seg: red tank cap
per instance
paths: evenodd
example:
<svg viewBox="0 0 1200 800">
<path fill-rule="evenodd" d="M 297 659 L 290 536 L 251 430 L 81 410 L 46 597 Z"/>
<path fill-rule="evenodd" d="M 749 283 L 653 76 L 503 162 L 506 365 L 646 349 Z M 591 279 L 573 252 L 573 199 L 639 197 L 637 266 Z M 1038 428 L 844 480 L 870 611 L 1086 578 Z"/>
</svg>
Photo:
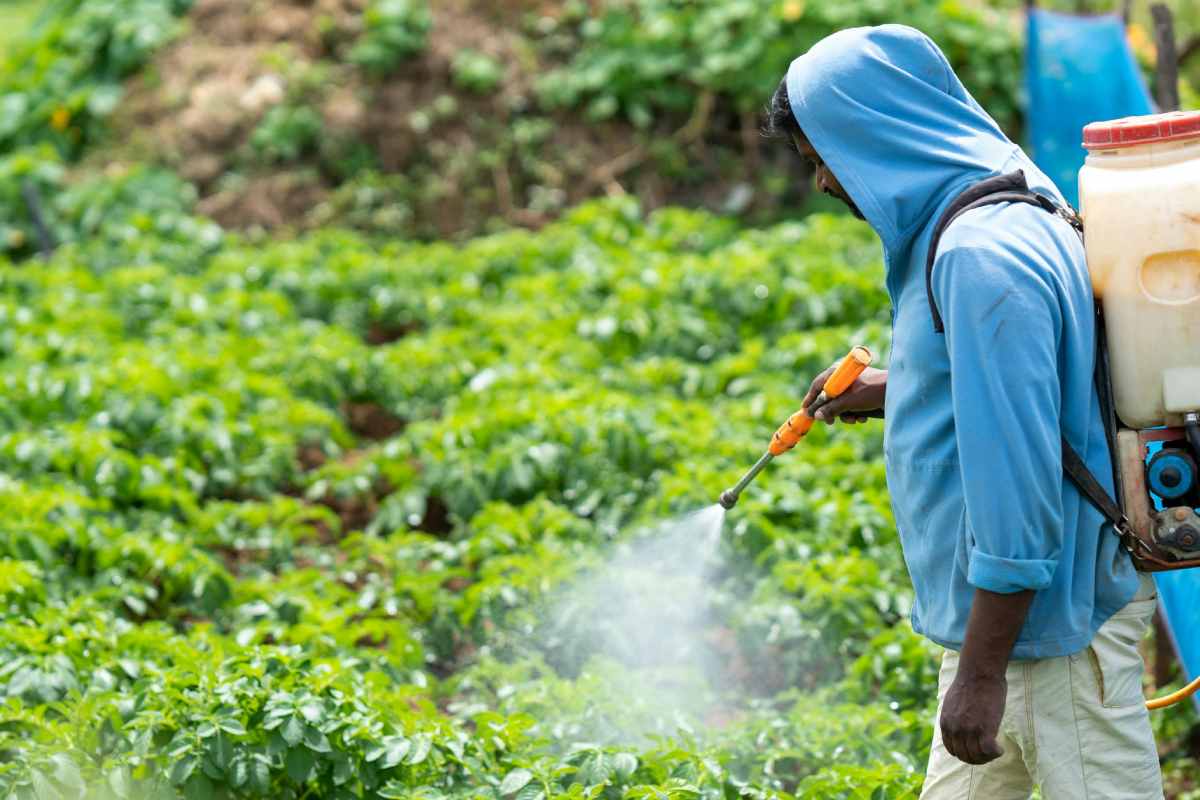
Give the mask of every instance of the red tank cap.
<svg viewBox="0 0 1200 800">
<path fill-rule="evenodd" d="M 1179 111 L 1161 114 L 1127 117 L 1121 119 L 1091 123 L 1083 129 L 1083 147 L 1089 150 L 1124 148 L 1142 144 L 1200 138 L 1200 111 Z"/>
</svg>

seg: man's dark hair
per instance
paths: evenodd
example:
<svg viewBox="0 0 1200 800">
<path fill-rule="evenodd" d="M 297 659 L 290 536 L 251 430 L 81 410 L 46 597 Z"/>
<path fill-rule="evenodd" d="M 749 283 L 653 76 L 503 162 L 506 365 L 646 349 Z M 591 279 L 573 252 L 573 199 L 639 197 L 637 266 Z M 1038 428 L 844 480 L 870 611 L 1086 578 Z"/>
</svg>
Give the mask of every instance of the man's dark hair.
<svg viewBox="0 0 1200 800">
<path fill-rule="evenodd" d="M 764 131 L 765 137 L 785 140 L 790 146 L 793 134 L 804 135 L 793 113 L 787 89 L 786 77 L 779 85 L 773 95 L 768 108 L 767 121 Z"/>
</svg>

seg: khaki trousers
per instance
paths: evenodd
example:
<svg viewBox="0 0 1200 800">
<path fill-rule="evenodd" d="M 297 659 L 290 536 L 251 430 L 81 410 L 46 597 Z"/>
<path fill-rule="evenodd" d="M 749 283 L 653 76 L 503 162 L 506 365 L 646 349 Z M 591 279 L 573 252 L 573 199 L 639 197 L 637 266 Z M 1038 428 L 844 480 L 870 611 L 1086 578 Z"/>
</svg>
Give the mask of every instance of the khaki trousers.
<svg viewBox="0 0 1200 800">
<path fill-rule="evenodd" d="M 998 739 L 1005 755 L 983 766 L 971 766 L 951 756 L 942 743 L 939 724 L 935 721 L 933 743 L 921 800 L 1027 800 L 1037 784 L 1045 800 L 1158 800 L 1164 796 L 1159 761 L 1141 686 L 1143 662 L 1137 647 L 1158 604 L 1153 578 L 1144 574 L 1136 597 L 1102 626 L 1087 649 L 1069 656 L 1010 663 L 1007 670 L 1008 697 Z M 945 651 L 939 677 L 939 707 L 957 672 L 958 652 Z"/>
</svg>

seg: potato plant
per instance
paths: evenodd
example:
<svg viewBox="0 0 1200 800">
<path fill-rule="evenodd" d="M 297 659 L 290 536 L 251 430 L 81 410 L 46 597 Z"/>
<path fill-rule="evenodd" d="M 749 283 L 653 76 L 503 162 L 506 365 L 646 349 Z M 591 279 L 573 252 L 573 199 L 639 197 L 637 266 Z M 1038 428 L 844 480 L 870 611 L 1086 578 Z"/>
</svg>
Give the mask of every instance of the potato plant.
<svg viewBox="0 0 1200 800">
<path fill-rule="evenodd" d="M 627 197 L 581 206 L 539 232 L 510 231 L 456 245 L 380 242 L 339 230 L 257 244 L 226 233 L 116 175 L 79 195 L 114 199 L 107 214 L 85 217 L 90 235 L 41 264 L 0 264 L 0 719 L 0 796 L 16 798 L 553 798 L 914 797 L 920 786 L 935 692 L 936 653 L 907 627 L 909 589 L 886 498 L 878 426 L 815 431 L 813 442 L 772 466 L 730 515 L 705 589 L 683 609 L 669 581 L 652 590 L 647 612 L 674 603 L 693 655 L 637 660 L 626 619 L 578 590 L 672 517 L 706 505 L 761 452 L 774 425 L 794 408 L 810 376 L 859 341 L 887 353 L 887 313 L 876 246 L 868 229 L 848 218 L 819 216 L 755 231 L 700 212 L 673 209 L 646 215 Z"/>
</svg>

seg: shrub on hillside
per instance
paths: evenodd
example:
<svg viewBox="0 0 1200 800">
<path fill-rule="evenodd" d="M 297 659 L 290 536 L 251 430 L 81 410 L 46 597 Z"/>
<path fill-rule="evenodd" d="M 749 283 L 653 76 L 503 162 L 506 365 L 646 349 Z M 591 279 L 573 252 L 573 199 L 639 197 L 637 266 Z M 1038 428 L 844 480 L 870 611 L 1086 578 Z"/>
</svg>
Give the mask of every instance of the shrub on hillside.
<svg viewBox="0 0 1200 800">
<path fill-rule="evenodd" d="M 432 24 L 431 12 L 425 0 L 371 0 L 363 17 L 365 31 L 349 54 L 350 60 L 376 76 L 383 76 L 395 69 L 403 60 L 417 54 L 424 48 L 427 35 Z"/>
</svg>

